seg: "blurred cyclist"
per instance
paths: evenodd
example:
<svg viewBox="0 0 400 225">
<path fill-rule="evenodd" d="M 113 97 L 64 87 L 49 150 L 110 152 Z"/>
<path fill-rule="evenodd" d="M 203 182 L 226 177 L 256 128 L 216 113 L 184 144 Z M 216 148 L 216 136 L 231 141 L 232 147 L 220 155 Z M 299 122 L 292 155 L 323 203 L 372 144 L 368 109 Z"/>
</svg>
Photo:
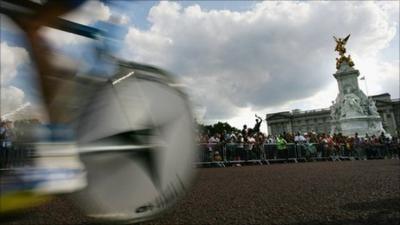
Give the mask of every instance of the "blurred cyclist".
<svg viewBox="0 0 400 225">
<path fill-rule="evenodd" d="M 62 86 L 63 79 L 57 79 L 69 75 L 65 71 L 61 71 L 51 64 L 52 52 L 39 32 L 40 28 L 54 24 L 60 16 L 77 8 L 83 4 L 85 0 L 48 1 L 42 4 L 38 4 L 27 0 L 22 0 L 14 2 L 9 2 L 17 6 L 27 7 L 34 12 L 29 16 L 9 16 L 20 28 L 24 32 L 28 44 L 30 48 L 31 57 L 35 63 L 38 75 L 38 79 L 43 99 L 49 118 L 49 124 L 39 127 L 35 132 L 37 139 L 35 145 L 36 154 L 34 166 L 17 169 L 14 174 L 4 178 L 0 198 L 1 207 L 0 212 L 5 212 L 38 204 L 43 201 L 43 195 L 72 192 L 80 189 L 86 186 L 86 173 L 83 164 L 80 162 L 75 145 L 75 139 L 73 130 L 69 125 L 68 116 L 66 111 L 59 107 L 55 107 L 53 103 L 55 99 L 56 93 Z M 29 198 L 27 193 L 33 194 Z"/>
</svg>

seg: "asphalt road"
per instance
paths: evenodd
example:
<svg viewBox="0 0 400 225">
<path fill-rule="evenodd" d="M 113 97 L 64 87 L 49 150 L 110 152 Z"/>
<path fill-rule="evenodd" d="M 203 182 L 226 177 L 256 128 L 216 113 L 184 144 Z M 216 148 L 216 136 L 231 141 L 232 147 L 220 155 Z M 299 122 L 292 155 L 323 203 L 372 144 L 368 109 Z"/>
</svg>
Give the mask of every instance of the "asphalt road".
<svg viewBox="0 0 400 225">
<path fill-rule="evenodd" d="M 400 160 L 370 160 L 368 161 L 322 162 L 290 164 L 279 164 L 267 166 L 248 166 L 242 167 L 198 169 L 198 177 L 190 192 L 174 208 L 152 221 L 141 223 L 141 225 L 182 224 L 280 224 L 301 225 L 334 224 L 359 225 L 363 224 L 380 225 L 400 224 Z M 61 224 L 89 224 L 90 222 L 76 209 L 61 198 L 57 198 L 48 204 L 28 211 L 22 216 L 8 218 L 0 224 L 56 225 Z"/>
</svg>

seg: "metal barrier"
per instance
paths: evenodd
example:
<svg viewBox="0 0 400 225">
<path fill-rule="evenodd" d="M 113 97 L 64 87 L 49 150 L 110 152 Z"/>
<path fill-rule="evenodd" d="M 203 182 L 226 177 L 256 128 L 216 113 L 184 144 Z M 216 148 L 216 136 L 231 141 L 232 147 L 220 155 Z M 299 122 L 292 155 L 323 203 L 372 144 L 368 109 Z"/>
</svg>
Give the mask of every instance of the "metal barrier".
<svg viewBox="0 0 400 225">
<path fill-rule="evenodd" d="M 25 144 L 19 143 L 14 143 L 10 145 L 4 145 L 0 146 L 0 169 L 10 169 L 19 167 L 23 167 L 31 164 L 33 157 L 33 153 L 34 151 L 32 145 Z"/>
<path fill-rule="evenodd" d="M 399 154 L 400 144 L 393 143 L 389 144 L 367 144 L 365 143 L 353 146 L 343 145 L 345 144 L 330 146 L 326 144 L 304 143 L 290 143 L 286 145 L 286 149 L 278 149 L 276 144 L 268 144 L 228 143 L 200 143 L 198 150 L 198 156 L 195 164 L 199 166 L 215 166 L 222 167 L 235 165 L 252 164 L 268 164 L 278 162 L 296 162 L 318 161 L 327 160 L 331 161 L 352 160 L 380 159 L 387 158 L 398 158 Z M 11 145 L 0 145 L 0 169 L 7 169 L 29 165 L 32 162 L 34 150 L 32 145 L 21 143 L 14 143 Z"/>
<path fill-rule="evenodd" d="M 261 144 L 235 143 L 203 143 L 199 145 L 199 156 L 198 160 L 195 164 L 199 166 L 216 166 L 221 167 L 246 164 L 250 163 L 257 164 L 268 164 L 276 162 L 297 162 L 301 161 L 305 162 L 312 161 L 331 161 L 354 160 L 379 159 L 388 158 L 399 158 L 399 154 L 400 144 L 365 144 L 349 147 L 344 144 L 336 145 L 331 146 L 325 143 L 288 143 L 284 149 L 278 149 L 276 144 Z"/>
</svg>

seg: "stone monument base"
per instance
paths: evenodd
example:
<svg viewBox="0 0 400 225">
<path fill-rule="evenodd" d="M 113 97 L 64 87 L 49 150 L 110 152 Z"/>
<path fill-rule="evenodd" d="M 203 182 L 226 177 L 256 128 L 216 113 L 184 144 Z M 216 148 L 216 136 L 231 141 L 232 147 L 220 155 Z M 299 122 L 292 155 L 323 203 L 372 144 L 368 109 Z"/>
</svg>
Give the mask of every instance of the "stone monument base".
<svg viewBox="0 0 400 225">
<path fill-rule="evenodd" d="M 385 132 L 382 126 L 381 119 L 379 116 L 358 116 L 360 117 L 344 118 L 343 118 L 338 121 L 339 126 L 337 130 L 341 132 L 343 135 L 348 136 L 354 136 L 357 132 L 359 137 L 363 137 L 367 134 L 370 136 L 374 135 L 378 136 L 382 133 L 380 132 Z"/>
</svg>

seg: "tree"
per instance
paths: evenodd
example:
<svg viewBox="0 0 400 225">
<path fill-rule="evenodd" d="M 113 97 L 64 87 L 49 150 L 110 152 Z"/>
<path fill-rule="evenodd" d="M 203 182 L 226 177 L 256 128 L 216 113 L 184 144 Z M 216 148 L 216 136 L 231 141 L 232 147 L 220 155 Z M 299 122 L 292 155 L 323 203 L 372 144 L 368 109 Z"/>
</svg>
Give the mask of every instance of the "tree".
<svg viewBox="0 0 400 225">
<path fill-rule="evenodd" d="M 209 135 L 213 135 L 216 133 L 220 133 L 221 135 L 224 131 L 229 132 L 239 132 L 240 130 L 230 125 L 229 123 L 225 122 L 218 122 L 218 123 L 211 125 L 198 124 L 199 132 L 206 133 L 208 133 Z"/>
</svg>

